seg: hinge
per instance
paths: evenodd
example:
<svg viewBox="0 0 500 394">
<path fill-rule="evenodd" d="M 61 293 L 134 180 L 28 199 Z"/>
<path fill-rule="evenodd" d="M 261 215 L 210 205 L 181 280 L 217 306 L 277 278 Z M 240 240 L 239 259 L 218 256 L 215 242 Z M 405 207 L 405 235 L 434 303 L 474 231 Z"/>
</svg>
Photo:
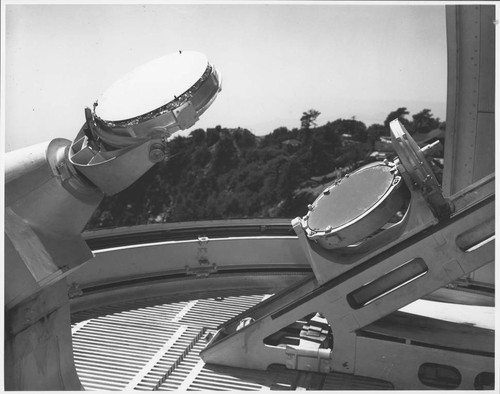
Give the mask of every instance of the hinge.
<svg viewBox="0 0 500 394">
<path fill-rule="evenodd" d="M 330 373 L 331 349 L 313 348 L 298 348 L 288 345 L 285 350 L 286 356 L 286 366 L 288 369 L 308 371 L 324 373 Z"/>
<path fill-rule="evenodd" d="M 191 267 L 186 265 L 186 275 L 195 275 L 198 277 L 207 277 L 211 274 L 217 272 L 217 265 L 214 263 L 210 263 L 208 256 L 208 246 L 209 238 L 204 236 L 198 236 L 198 247 L 197 258 L 199 266 L 197 267 Z"/>
<path fill-rule="evenodd" d="M 199 236 L 198 239 L 198 250 L 197 257 L 198 261 L 201 266 L 205 266 L 210 265 L 210 263 L 208 257 L 208 247 L 209 237 Z"/>
</svg>

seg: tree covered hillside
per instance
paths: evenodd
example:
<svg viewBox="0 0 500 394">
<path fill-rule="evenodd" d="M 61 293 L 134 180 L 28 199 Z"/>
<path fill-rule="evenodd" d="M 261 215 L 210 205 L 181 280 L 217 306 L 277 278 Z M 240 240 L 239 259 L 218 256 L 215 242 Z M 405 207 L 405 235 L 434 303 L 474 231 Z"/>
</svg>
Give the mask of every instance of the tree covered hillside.
<svg viewBox="0 0 500 394">
<path fill-rule="evenodd" d="M 369 156 L 381 135 L 389 135 L 385 125 L 373 125 L 367 128 L 365 124 L 354 119 L 339 119 L 314 128 L 319 111 L 311 110 L 304 113 L 301 119 L 301 128 L 292 130 L 282 127 L 260 138 L 245 129 L 226 129 L 219 126 L 205 130 L 199 129 L 192 131 L 188 137 L 176 137 L 169 142 L 167 160 L 156 165 L 130 187 L 114 196 L 105 198 L 89 222 L 86 228 L 125 226 L 141 224 L 195 220 L 268 217 L 294 217 L 304 215 L 307 211 L 307 205 L 313 201 L 325 185 L 373 159 Z M 419 122 L 431 127 L 427 132 L 439 126 L 439 119 L 434 119 L 429 110 L 423 110 L 417 118 Z M 388 115 L 402 119 L 409 130 L 414 125 L 403 117 L 408 113 L 404 107 Z"/>
</svg>

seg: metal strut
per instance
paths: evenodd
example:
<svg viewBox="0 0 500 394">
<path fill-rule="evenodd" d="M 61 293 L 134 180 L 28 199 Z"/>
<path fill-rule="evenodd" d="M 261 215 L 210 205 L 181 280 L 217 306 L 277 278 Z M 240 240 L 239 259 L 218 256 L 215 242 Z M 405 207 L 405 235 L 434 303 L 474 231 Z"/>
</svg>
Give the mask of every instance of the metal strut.
<svg viewBox="0 0 500 394">
<path fill-rule="evenodd" d="M 292 286 L 226 323 L 201 354 L 205 362 L 256 369 L 265 369 L 272 364 L 285 364 L 288 368 L 322 372 L 363 373 L 367 376 L 391 381 L 396 387 L 423 387 L 417 378 L 417 371 L 408 376 L 412 366 L 417 370 L 424 360 L 433 360 L 438 366 L 444 360 L 454 359 L 457 365 L 472 365 L 479 371 L 493 371 L 493 336 L 479 333 L 472 328 L 466 335 L 469 345 L 435 344 L 431 335 L 440 335 L 446 343 L 448 325 L 433 326 L 430 336 L 427 320 L 418 320 L 419 333 L 402 330 L 388 345 L 383 335 L 367 334 L 370 325 L 411 303 L 494 260 L 494 173 L 451 197 L 447 202 L 432 188 L 432 199 L 418 183 L 410 184 L 411 202 L 402 219 L 381 232 L 353 247 L 327 250 L 310 239 L 304 228 L 304 220 L 294 219 L 293 224 L 315 275 Z M 325 317 L 331 329 L 333 341 L 326 345 L 306 348 L 290 345 L 290 338 L 283 334 L 281 343 L 268 339 L 279 337 L 276 333 L 286 331 L 301 321 L 303 333 L 311 322 L 303 319 L 317 313 Z M 437 214 L 436 206 L 442 208 L 444 204 L 455 209 L 446 217 Z M 417 164 L 419 175 L 425 181 L 425 166 Z M 413 168 L 406 168 L 405 181 L 412 176 Z M 369 368 L 364 367 L 368 358 L 376 363 Z M 469 377 L 460 388 L 466 388 L 470 381 L 475 379 Z M 427 340 L 418 342 L 411 335 L 421 338 L 423 334 Z M 386 353 L 389 345 L 394 347 L 393 353 Z M 386 364 L 392 355 L 393 359 L 389 369 Z M 300 343 L 307 339 L 301 334 L 298 339 Z M 238 324 L 244 319 L 250 324 Z M 422 342 L 428 345 L 414 346 Z"/>
</svg>

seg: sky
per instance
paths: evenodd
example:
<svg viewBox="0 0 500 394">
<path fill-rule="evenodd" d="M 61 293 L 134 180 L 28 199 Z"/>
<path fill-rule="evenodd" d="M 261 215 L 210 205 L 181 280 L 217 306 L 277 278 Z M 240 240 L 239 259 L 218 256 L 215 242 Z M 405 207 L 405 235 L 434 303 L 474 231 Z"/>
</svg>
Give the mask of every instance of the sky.
<svg viewBox="0 0 500 394">
<path fill-rule="evenodd" d="M 315 109 L 322 113 L 317 120 L 319 125 L 341 118 L 355 118 L 369 125 L 383 122 L 388 114 L 400 107 L 407 107 L 411 115 L 428 108 L 443 121 L 446 116 L 446 52 L 445 9 L 444 5 L 392 5 L 280 2 L 215 3 L 113 4 L 20 4 L 12 1 L 5 6 L 3 39 L 5 91 L 5 150 L 10 151 L 58 137 L 72 140 L 84 122 L 84 108 L 91 105 L 112 83 L 134 68 L 154 59 L 179 50 L 191 50 L 203 52 L 223 77 L 222 90 L 214 103 L 185 135 L 194 129 L 220 126 L 247 128 L 257 135 L 266 134 L 281 126 L 289 128 L 300 127 L 300 118 L 306 110 Z"/>
</svg>

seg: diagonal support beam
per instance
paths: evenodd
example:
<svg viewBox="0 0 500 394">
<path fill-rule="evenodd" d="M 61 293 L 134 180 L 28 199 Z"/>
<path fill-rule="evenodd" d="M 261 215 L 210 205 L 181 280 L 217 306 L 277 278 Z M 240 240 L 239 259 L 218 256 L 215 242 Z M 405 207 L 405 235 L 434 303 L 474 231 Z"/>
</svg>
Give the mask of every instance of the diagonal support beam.
<svg viewBox="0 0 500 394">
<path fill-rule="evenodd" d="M 452 217 L 420 231 L 323 284 L 319 286 L 313 277 L 268 300 L 239 318 L 252 317 L 256 321 L 236 332 L 237 321 L 233 320 L 221 329 L 210 345 L 201 354 L 206 362 L 250 368 L 263 369 L 272 363 L 285 364 L 285 352 L 283 348 L 264 345 L 263 340 L 268 336 L 311 313 L 320 312 L 328 319 L 334 335 L 333 357 L 330 363 L 331 370 L 352 373 L 356 358 L 355 331 L 461 277 L 492 261 L 494 257 L 494 243 L 490 242 L 476 248 L 474 246 L 484 240 L 485 235 L 493 235 L 494 199 L 493 177 L 475 186 L 475 191 L 457 196 L 455 203 L 461 210 Z M 471 193 L 480 197 L 471 201 Z M 468 198 L 467 202 L 461 201 L 464 196 Z"/>
</svg>

